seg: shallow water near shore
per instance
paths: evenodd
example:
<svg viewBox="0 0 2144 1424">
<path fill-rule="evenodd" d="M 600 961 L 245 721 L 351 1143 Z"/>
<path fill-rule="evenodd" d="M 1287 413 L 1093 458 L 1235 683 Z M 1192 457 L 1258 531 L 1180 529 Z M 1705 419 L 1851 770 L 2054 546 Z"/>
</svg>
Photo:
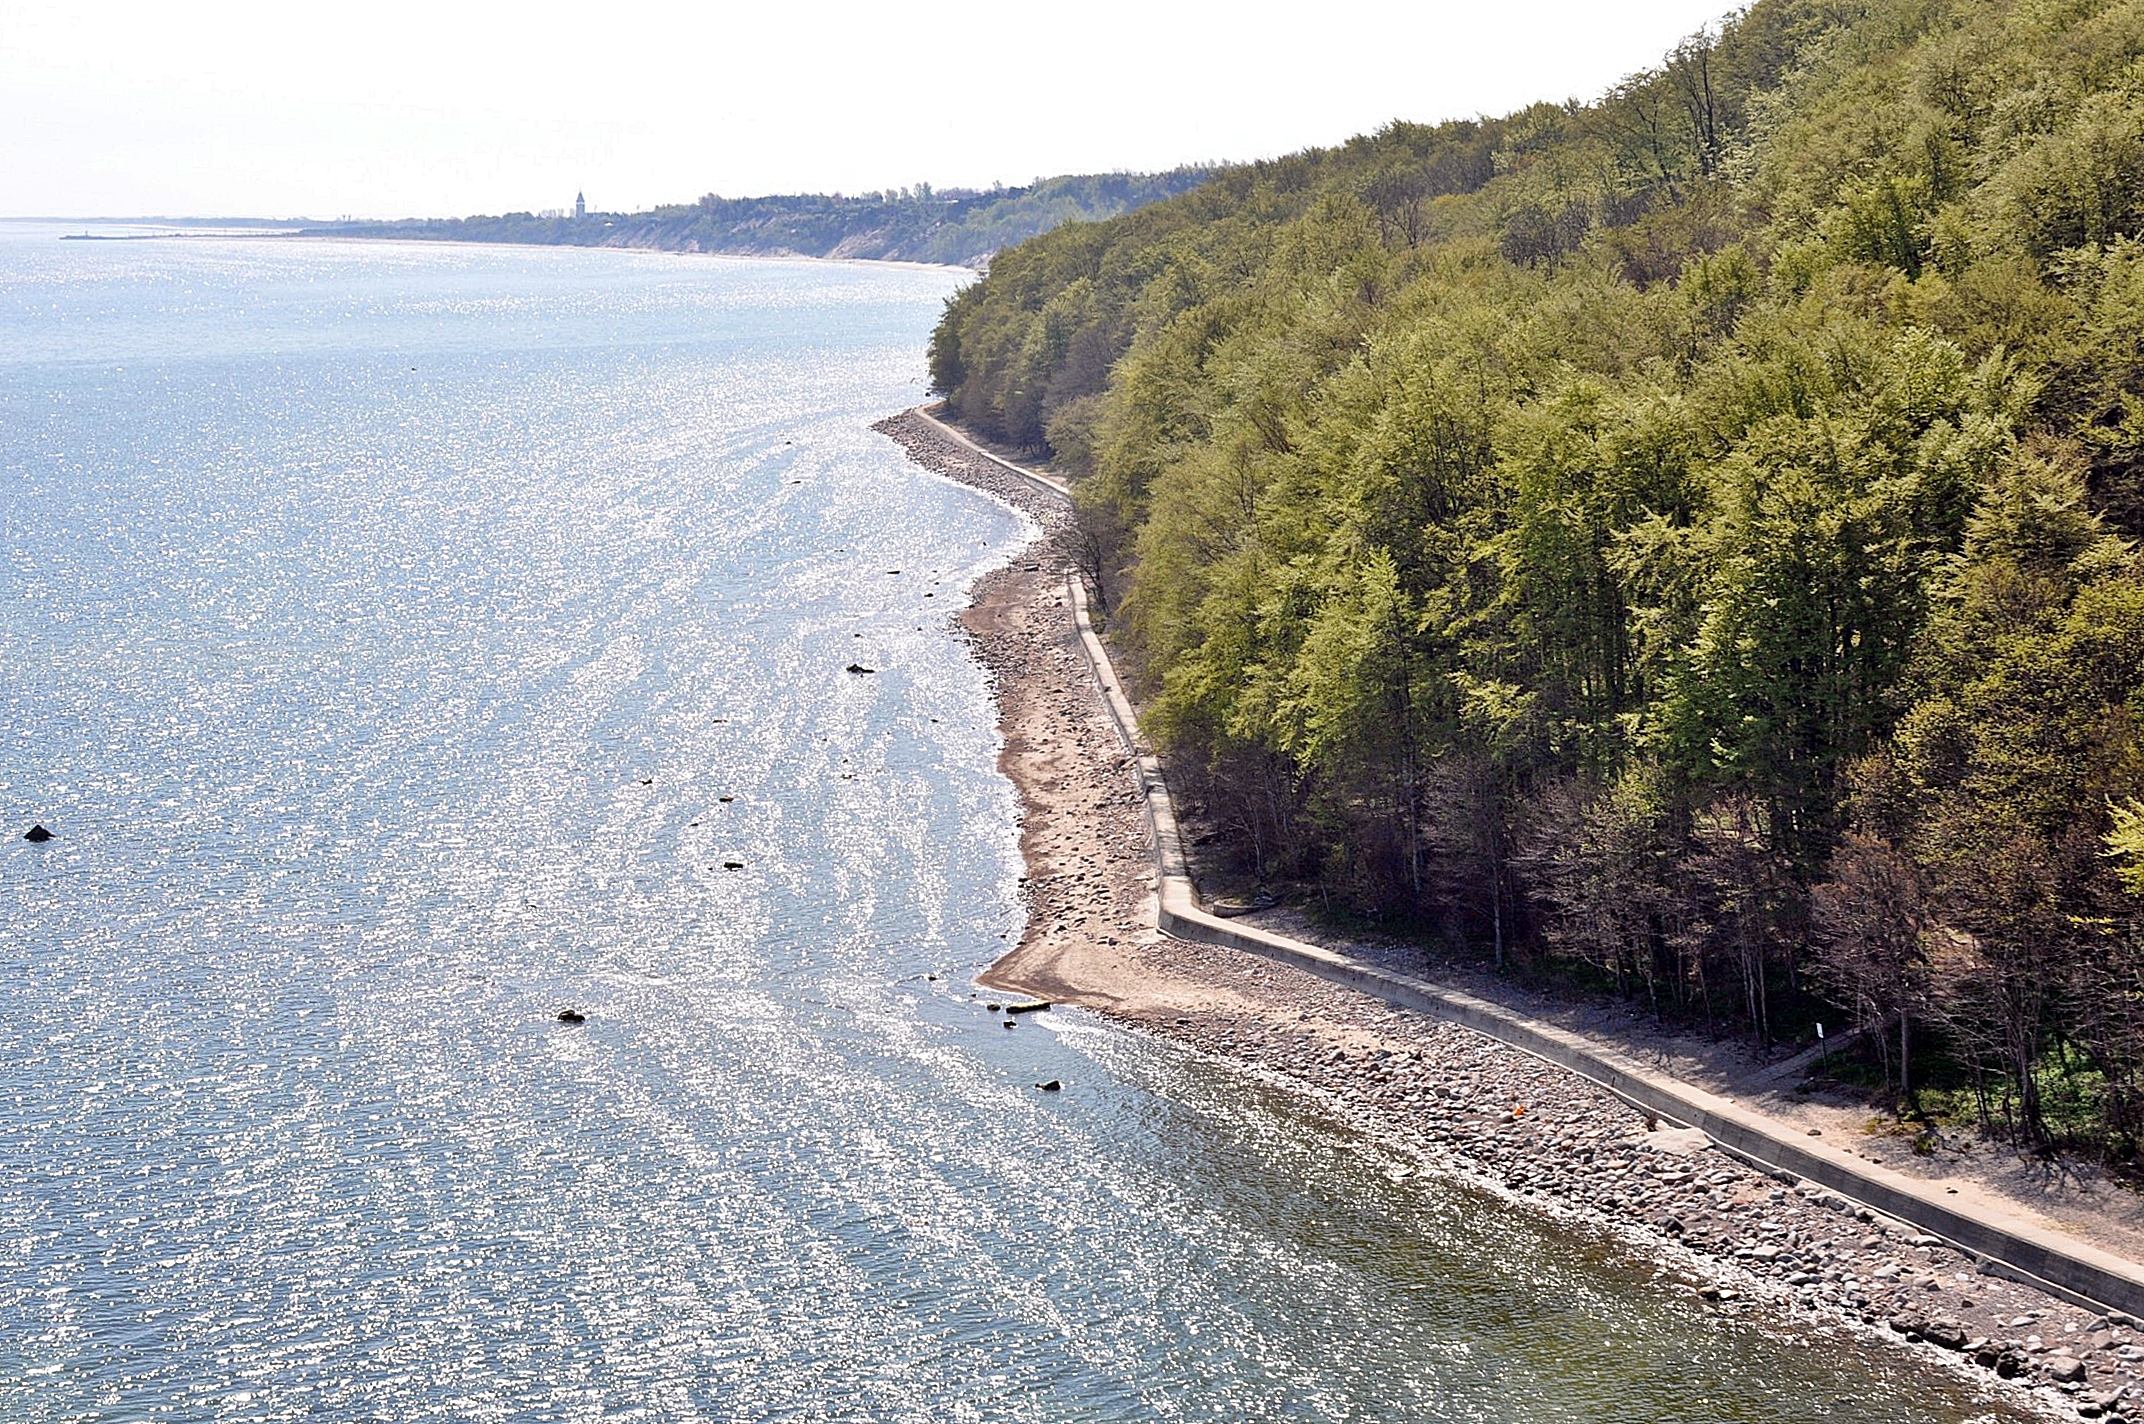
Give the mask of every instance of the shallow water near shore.
<svg viewBox="0 0 2144 1424">
<path fill-rule="evenodd" d="M 1894 1353 L 1826 1339 L 1814 1348 L 1695 1314 L 1686 1288 L 1606 1245 L 1459 1186 L 1393 1176 L 1379 1153 L 1286 1095 L 1152 1039 L 1060 1012 L 1004 1030 L 968 987 L 1020 925 L 1014 800 L 997 771 L 984 679 L 947 623 L 967 583 L 1017 550 L 1025 526 L 997 504 L 916 470 L 867 423 L 921 397 L 923 344 L 955 272 L 564 251 L 219 240 L 61 244 L 54 228 L 0 223 L 0 709 L 0 1133 L 0 1414 L 11 1419 L 1517 1420 L 1965 1420 L 1980 1408 Z"/>
</svg>

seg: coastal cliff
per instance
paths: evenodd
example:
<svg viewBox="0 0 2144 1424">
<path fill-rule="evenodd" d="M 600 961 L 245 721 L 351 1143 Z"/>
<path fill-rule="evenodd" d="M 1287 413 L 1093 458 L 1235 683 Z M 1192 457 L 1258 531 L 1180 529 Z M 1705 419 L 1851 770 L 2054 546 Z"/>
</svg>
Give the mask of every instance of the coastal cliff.
<svg viewBox="0 0 2144 1424">
<path fill-rule="evenodd" d="M 1857 1025 L 1842 1084 L 1933 1152 L 1967 1138 L 2144 1176 L 2144 752 L 2144 88 L 2144 3 L 2097 0 L 2051 9 L 1984 0 L 1760 1 L 1587 104 L 1539 104 L 1499 117 L 1406 125 L 1224 173 L 1184 196 L 1007 250 L 952 301 L 930 347 L 934 385 L 966 428 L 1068 470 L 1176 796 L 1230 851 L 1231 890 L 1349 916 L 1515 980 L 1619 996 L 1655 1019 L 1790 1052 Z"/>
</svg>

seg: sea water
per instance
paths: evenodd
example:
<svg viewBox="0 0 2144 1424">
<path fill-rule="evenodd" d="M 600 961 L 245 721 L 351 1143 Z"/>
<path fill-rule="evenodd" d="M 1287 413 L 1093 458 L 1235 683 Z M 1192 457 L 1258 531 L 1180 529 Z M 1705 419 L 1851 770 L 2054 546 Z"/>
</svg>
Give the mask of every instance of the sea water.
<svg viewBox="0 0 2144 1424">
<path fill-rule="evenodd" d="M 986 681 L 948 621 L 970 583 L 1028 537 L 1013 512 L 918 470 L 867 424 L 922 398 L 926 333 L 963 274 L 948 269 L 239 237 L 83 242 L 15 223 L 0 238 L 0 1400 L 7 1420 L 1961 1420 L 1974 1406 L 1883 1351 L 1707 1319 L 1680 1283 L 1603 1241 L 1433 1177 L 1400 1181 L 1372 1146 L 1241 1074 L 1071 1012 L 1000 1028 L 970 983 L 1021 927 L 1015 797 L 997 771 Z"/>
</svg>

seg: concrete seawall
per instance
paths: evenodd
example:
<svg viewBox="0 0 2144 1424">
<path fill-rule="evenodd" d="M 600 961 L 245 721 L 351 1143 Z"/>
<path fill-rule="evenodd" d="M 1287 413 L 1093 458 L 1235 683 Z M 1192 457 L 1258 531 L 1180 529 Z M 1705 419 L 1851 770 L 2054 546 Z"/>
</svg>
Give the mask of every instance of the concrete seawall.
<svg viewBox="0 0 2144 1424">
<path fill-rule="evenodd" d="M 1605 1044 L 1513 1012 L 1494 1003 L 1299 940 L 1214 916 L 1201 908 L 1160 759 L 1139 738 L 1135 713 L 1089 616 L 1085 589 L 1076 577 L 1067 577 L 1067 596 L 1077 621 L 1083 650 L 1114 725 L 1137 769 L 1156 855 L 1159 930 L 1171 937 L 1229 948 L 1278 961 L 1386 1002 L 1464 1026 L 1593 1081 L 1647 1113 L 1672 1124 L 1700 1129 L 1724 1149 L 1774 1174 L 1818 1185 L 1920 1230 L 1978 1258 L 1984 1271 L 2018 1279 L 2078 1303 L 2144 1317 L 2144 1267 L 2011 1214 L 1960 1209 L 1941 1189 L 1855 1157 L 1700 1088 L 1655 1074 Z M 1037 486 L 1063 496 L 1065 487 L 992 454 L 920 410 L 916 413 L 948 437 Z"/>
</svg>

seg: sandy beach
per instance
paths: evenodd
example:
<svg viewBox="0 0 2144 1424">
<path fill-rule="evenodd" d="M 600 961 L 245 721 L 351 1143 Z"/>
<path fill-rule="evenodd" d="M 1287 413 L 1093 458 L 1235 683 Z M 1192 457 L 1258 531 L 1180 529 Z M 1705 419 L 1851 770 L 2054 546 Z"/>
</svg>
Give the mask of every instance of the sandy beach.
<svg viewBox="0 0 2144 1424">
<path fill-rule="evenodd" d="M 1081 655 L 1066 588 L 1068 513 L 1063 499 L 1010 473 L 911 413 L 875 425 L 926 469 L 992 494 L 1035 518 L 1042 535 L 1009 567 L 981 581 L 961 619 L 995 685 L 1003 744 L 999 766 L 1020 792 L 1029 920 L 1024 938 L 982 977 L 988 987 L 1082 1006 L 1221 1058 L 1300 1093 L 1422 1170 L 1452 1176 L 1620 1243 L 1687 1282 L 1694 1307 L 1809 1332 L 1878 1338 L 2048 1417 L 2093 1418 L 2144 1410 L 2144 1331 L 2131 1316 L 2099 1312 L 1990 1273 L 1961 1252 L 1813 1185 L 1783 1183 L 1717 1150 L 1699 1131 L 1665 1128 L 1591 1082 L 1472 1031 L 1392 1007 L 1286 967 L 1231 950 L 1167 939 L 1154 930 L 1154 861 L 1135 774 Z"/>
</svg>

